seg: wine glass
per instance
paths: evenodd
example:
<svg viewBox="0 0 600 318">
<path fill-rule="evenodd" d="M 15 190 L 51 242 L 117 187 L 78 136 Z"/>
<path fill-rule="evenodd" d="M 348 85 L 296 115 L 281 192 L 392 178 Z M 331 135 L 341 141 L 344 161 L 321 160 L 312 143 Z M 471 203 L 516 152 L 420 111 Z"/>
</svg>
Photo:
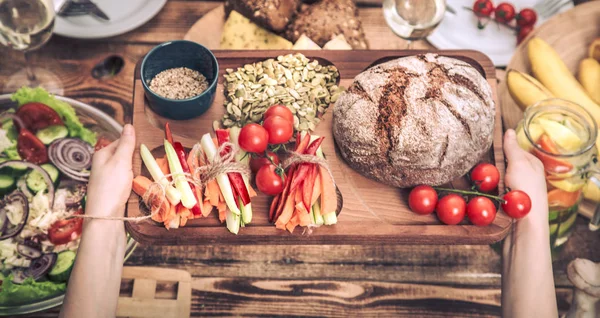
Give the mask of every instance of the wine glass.
<svg viewBox="0 0 600 318">
<path fill-rule="evenodd" d="M 425 38 L 439 25 L 443 18 L 446 10 L 446 0 L 383 0 L 383 11 L 386 22 L 395 34 L 407 41 L 406 49 L 410 49 L 413 41 L 417 41 Z"/>
<path fill-rule="evenodd" d="M 53 93 L 58 94 L 62 94 L 62 85 L 59 79 L 52 73 L 45 69 L 32 67 L 29 58 L 30 52 L 40 48 L 50 39 L 54 28 L 55 15 L 52 0 L 0 0 L 0 43 L 13 49 L 24 53 L 25 61 L 25 69 L 17 72 L 9 77 L 4 86 L 3 90 L 7 92 L 12 92 L 23 86 L 35 87 L 40 86 Z"/>
</svg>

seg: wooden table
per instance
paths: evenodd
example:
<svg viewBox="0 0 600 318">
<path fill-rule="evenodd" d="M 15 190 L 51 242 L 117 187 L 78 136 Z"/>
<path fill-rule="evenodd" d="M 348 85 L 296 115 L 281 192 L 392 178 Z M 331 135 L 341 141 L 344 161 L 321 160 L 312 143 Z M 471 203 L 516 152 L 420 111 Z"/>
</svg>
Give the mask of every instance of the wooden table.
<svg viewBox="0 0 600 318">
<path fill-rule="evenodd" d="M 209 247 L 175 246 L 169 247 L 139 246 L 125 265 L 169 267 L 188 270 L 192 275 L 192 316 L 198 316 L 337 316 L 341 317 L 360 316 L 496 317 L 500 315 L 501 256 L 490 246 L 294 246 L 227 246 Z M 197 19 L 221 3 L 217 2 L 190 1 L 170 1 L 159 15 L 135 31 L 116 37 L 94 41 L 73 40 L 56 36 L 41 50 L 33 54 L 34 64 L 48 68 L 57 73 L 65 85 L 65 95 L 100 108 L 122 123 L 131 121 L 134 64 L 153 46 L 167 40 L 180 39 Z M 575 232 L 554 264 L 559 310 L 567 310 L 571 300 L 571 286 L 566 276 L 566 265 L 577 256 L 600 262 L 600 235 L 587 231 L 587 223 L 582 219 L 578 219 Z M 372 49 L 402 49 L 405 44 L 390 31 L 383 20 L 378 0 L 360 2 L 360 15 Z M 90 76 L 93 65 L 112 55 L 119 55 L 125 59 L 124 69 L 110 80 L 97 80 Z M 0 83 L 23 66 L 22 55 L 0 47 Z M 54 317 L 60 309 L 56 308 L 30 317 Z M 416 48 L 429 48 L 427 43 L 417 43 Z"/>
</svg>

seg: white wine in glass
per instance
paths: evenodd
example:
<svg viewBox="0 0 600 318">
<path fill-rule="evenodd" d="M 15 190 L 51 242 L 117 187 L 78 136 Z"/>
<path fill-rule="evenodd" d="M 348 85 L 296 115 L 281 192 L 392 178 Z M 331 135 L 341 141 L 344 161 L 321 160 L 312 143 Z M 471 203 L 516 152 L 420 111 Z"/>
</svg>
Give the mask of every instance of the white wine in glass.
<svg viewBox="0 0 600 318">
<path fill-rule="evenodd" d="M 54 27 L 55 15 L 52 0 L 0 0 L 0 43 L 13 49 L 24 53 L 26 66 L 24 71 L 20 71 L 10 76 L 3 89 L 6 92 L 11 92 L 23 86 L 41 86 L 55 93 L 62 93 L 62 86 L 56 76 L 47 70 L 40 68 L 33 68 L 29 61 L 28 56 L 31 51 L 38 49 L 48 42 L 52 34 Z"/>
<path fill-rule="evenodd" d="M 409 48 L 412 42 L 426 38 L 441 22 L 444 16 L 446 9 L 446 0 L 383 0 L 383 11 L 386 22 L 395 34 L 408 41 L 407 49 Z"/>
</svg>

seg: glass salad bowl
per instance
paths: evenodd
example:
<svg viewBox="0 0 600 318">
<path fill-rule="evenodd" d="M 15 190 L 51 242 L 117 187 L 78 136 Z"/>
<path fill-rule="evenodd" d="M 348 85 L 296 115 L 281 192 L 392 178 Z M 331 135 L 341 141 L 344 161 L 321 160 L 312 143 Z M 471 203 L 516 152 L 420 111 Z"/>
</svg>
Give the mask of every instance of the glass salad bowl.
<svg viewBox="0 0 600 318">
<path fill-rule="evenodd" d="M 69 103 L 75 110 L 80 120 L 85 126 L 98 134 L 98 136 L 104 136 L 112 140 L 119 138 L 122 127 L 117 121 L 108 115 L 92 106 L 86 104 L 69 98 L 59 96 L 55 96 L 56 99 Z M 5 316 L 32 313 L 52 308 L 62 304 L 64 297 L 64 291 L 48 297 L 37 299 L 31 302 L 12 306 L 4 306 L 0 305 L 0 316 Z M 0 112 L 12 107 L 16 107 L 16 103 L 12 102 L 10 98 L 10 94 L 0 95 Z M 128 236 L 124 261 L 125 262 L 133 252 L 137 246 L 137 242 L 132 238 Z"/>
</svg>

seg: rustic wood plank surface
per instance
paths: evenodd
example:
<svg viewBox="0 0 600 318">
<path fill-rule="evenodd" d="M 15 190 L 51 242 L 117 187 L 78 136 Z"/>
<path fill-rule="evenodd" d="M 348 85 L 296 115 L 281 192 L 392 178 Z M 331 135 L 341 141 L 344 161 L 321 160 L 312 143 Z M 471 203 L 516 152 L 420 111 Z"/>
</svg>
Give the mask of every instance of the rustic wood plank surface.
<svg viewBox="0 0 600 318">
<path fill-rule="evenodd" d="M 362 246 L 250 246 L 183 246 L 161 247 L 140 245 L 126 264 L 138 266 L 155 266 L 188 270 L 192 276 L 192 316 L 341 316 L 359 316 L 500 317 L 500 257 L 494 248 L 487 246 L 406 246 L 390 245 Z M 32 57 L 34 64 L 48 68 L 58 74 L 65 86 L 65 95 L 96 106 L 122 122 L 131 121 L 134 65 L 151 47 L 163 41 L 182 38 L 189 27 L 204 14 L 221 2 L 191 1 L 170 1 L 159 15 L 137 30 L 109 39 L 86 41 L 55 37 Z M 580 217 L 575 232 L 554 264 L 559 309 L 564 312 L 569 306 L 571 295 L 570 284 L 566 277 L 566 265 L 577 256 L 600 262 L 600 235 L 588 231 L 586 222 Z M 361 5 L 360 11 L 363 21 L 372 48 L 402 49 L 405 45 L 392 34 L 383 20 L 376 0 L 365 6 Z M 124 69 L 110 80 L 97 80 L 89 76 L 92 66 L 111 55 L 119 55 L 125 59 Z M 0 90 L 7 76 L 23 67 L 22 55 L 0 47 Z M 176 289 L 172 287 L 156 291 L 156 297 L 170 298 Z M 55 317 L 60 309 L 56 308 L 27 317 Z M 425 41 L 417 44 L 417 48 L 429 48 Z"/>
</svg>

